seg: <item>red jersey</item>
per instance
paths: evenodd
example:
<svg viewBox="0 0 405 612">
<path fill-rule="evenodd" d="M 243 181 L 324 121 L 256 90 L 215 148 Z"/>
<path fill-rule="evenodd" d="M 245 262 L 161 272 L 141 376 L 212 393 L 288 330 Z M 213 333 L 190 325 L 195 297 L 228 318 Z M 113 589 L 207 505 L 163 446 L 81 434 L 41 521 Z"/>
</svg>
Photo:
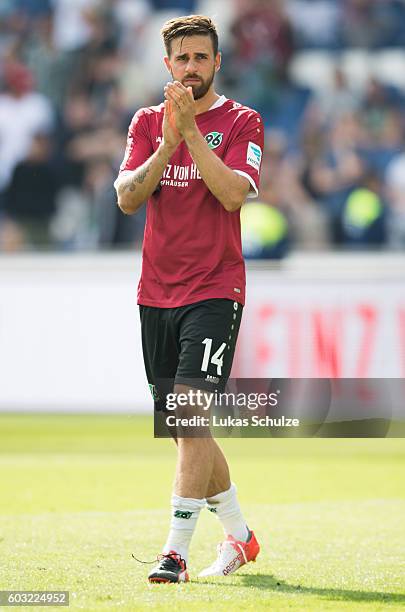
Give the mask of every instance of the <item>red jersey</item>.
<svg viewBox="0 0 405 612">
<path fill-rule="evenodd" d="M 226 298 L 245 304 L 245 271 L 241 244 L 240 211 L 227 212 L 204 183 L 184 141 L 183 141 L 172 156 L 166 168 L 157 189 L 148 200 L 142 255 L 142 271 L 138 289 L 138 304 L 164 308 L 181 306 L 212 298 Z M 227 166 L 248 179 L 251 185 L 250 196 L 257 197 L 264 136 L 262 119 L 257 112 L 222 96 L 209 110 L 196 116 L 196 123 L 211 149 L 218 155 Z M 129 127 L 126 154 L 119 173 L 135 169 L 144 163 L 157 149 L 162 140 L 162 128 L 164 109 L 162 105 L 140 109 L 135 115 Z"/>
</svg>

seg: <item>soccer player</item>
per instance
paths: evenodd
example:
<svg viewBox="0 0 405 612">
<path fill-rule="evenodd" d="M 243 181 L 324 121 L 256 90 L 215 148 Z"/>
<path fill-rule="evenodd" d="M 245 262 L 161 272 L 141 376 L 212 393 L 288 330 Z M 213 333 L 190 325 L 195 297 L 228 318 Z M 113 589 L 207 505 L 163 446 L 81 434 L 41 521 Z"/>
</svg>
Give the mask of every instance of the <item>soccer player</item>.
<svg viewBox="0 0 405 612">
<path fill-rule="evenodd" d="M 172 79 L 164 89 L 165 102 L 157 106 L 139 109 L 130 124 L 126 152 L 115 185 L 119 206 L 125 214 L 134 214 L 147 199 L 147 215 L 143 247 L 142 273 L 138 289 L 145 368 L 157 410 L 165 410 L 165 397 L 159 386 L 160 379 L 174 379 L 174 393 L 187 393 L 190 389 L 221 390 L 229 377 L 245 298 L 245 272 L 241 249 L 240 208 L 248 196 L 257 197 L 263 144 L 263 124 L 258 112 L 214 92 L 214 78 L 221 64 L 216 27 L 209 17 L 192 15 L 169 20 L 164 26 L 162 33 L 167 55 L 164 60 Z M 207 505 L 221 521 L 227 539 L 218 547 L 218 558 L 200 576 L 229 575 L 249 561 L 254 561 L 259 551 L 257 540 L 243 518 L 225 457 L 211 434 L 202 436 L 176 436 L 178 455 L 172 505 L 171 528 L 157 566 L 149 575 L 149 582 L 179 582 L 188 580 L 187 562 L 189 546 L 201 509 Z M 194 414 L 191 404 L 188 414 Z"/>
</svg>

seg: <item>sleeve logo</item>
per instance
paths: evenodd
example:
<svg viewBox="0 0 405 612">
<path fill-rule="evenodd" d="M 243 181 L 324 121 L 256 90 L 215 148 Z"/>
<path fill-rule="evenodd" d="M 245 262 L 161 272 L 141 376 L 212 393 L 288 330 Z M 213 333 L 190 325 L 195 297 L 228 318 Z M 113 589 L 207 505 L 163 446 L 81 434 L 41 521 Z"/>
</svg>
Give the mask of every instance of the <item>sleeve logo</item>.
<svg viewBox="0 0 405 612">
<path fill-rule="evenodd" d="M 223 133 L 215 132 L 211 132 L 205 136 L 205 139 L 210 149 L 214 149 L 221 145 L 223 138 Z"/>
<path fill-rule="evenodd" d="M 254 168 L 259 172 L 262 158 L 262 151 L 260 147 L 253 142 L 249 142 L 247 150 L 247 158 L 246 160 L 248 165 L 252 166 Z"/>
</svg>

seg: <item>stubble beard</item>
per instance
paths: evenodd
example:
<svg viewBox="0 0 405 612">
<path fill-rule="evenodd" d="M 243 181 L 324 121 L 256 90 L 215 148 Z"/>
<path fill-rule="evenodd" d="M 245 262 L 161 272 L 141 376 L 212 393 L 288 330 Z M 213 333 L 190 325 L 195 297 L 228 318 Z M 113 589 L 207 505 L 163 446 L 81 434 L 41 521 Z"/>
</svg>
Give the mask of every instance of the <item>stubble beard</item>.
<svg viewBox="0 0 405 612">
<path fill-rule="evenodd" d="M 215 74 L 215 67 L 210 77 L 206 80 L 201 82 L 198 86 L 197 84 L 191 85 L 193 94 L 194 100 L 198 100 L 202 98 L 206 95 L 210 88 L 214 80 Z M 185 83 L 186 80 L 192 78 L 190 75 L 183 79 L 182 83 L 184 86 L 188 86 Z"/>
</svg>

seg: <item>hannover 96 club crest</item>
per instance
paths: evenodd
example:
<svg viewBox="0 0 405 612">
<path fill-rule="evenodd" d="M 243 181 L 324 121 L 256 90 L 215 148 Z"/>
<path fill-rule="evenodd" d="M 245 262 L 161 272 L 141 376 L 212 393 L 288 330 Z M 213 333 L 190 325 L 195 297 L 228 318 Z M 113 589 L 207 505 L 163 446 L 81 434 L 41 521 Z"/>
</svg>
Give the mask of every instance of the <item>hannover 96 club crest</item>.
<svg viewBox="0 0 405 612">
<path fill-rule="evenodd" d="M 215 132 L 216 131 L 212 132 L 211 132 L 205 136 L 205 139 L 210 149 L 214 149 L 218 147 L 222 143 L 223 137 L 223 133 Z"/>
</svg>

